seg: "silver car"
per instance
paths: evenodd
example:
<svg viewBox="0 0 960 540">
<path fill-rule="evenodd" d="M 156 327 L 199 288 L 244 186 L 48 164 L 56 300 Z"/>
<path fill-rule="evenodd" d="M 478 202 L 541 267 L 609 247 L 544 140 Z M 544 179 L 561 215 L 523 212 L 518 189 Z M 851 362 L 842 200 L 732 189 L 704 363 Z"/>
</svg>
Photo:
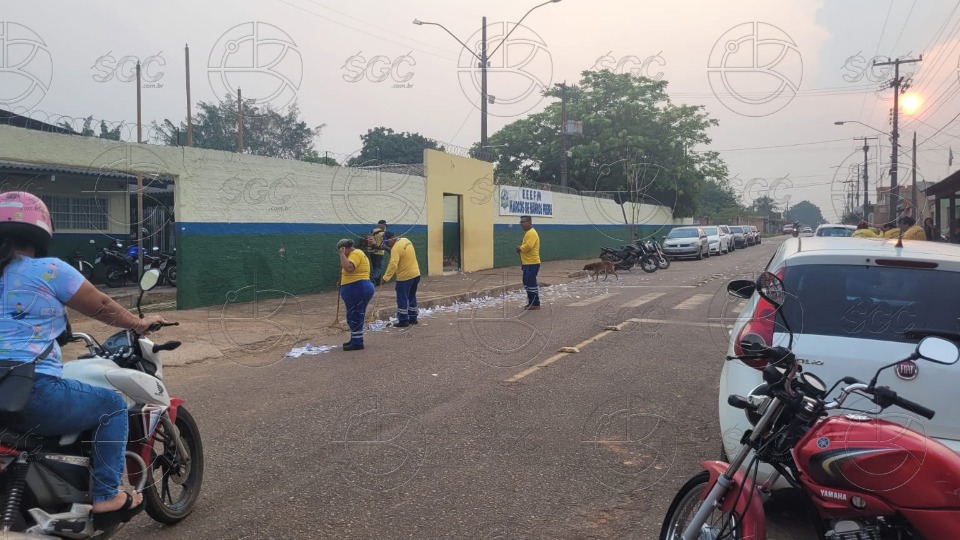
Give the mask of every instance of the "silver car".
<svg viewBox="0 0 960 540">
<path fill-rule="evenodd" d="M 662 247 L 665 255 L 670 258 L 675 259 L 685 257 L 694 257 L 700 260 L 711 255 L 708 241 L 708 237 L 703 228 L 698 226 L 685 226 L 675 228 L 670 231 L 665 239 Z"/>
</svg>

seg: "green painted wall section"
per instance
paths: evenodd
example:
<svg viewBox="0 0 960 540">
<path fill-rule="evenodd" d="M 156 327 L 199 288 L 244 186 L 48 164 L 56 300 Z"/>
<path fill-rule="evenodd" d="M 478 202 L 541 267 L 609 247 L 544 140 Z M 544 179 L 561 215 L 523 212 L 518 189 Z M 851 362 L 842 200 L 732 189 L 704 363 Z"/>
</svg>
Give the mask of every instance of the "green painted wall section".
<svg viewBox="0 0 960 540">
<path fill-rule="evenodd" d="M 190 309 L 253 301 L 256 294 L 261 298 L 276 298 L 286 295 L 297 295 L 336 290 L 339 277 L 339 261 L 335 246 L 344 234 L 201 235 L 180 235 L 177 240 L 178 272 L 177 309 Z M 426 233 L 403 235 L 414 243 L 422 275 L 427 267 Z M 389 260 L 385 256 L 384 269 Z M 279 250 L 281 246 L 285 249 L 282 255 Z"/>
<path fill-rule="evenodd" d="M 569 259 L 578 259 L 599 258 L 600 247 L 617 247 L 629 243 L 630 231 L 627 226 L 611 227 L 577 226 L 561 227 L 535 227 L 541 240 L 540 256 L 542 261 Z M 497 225 L 494 234 L 494 267 L 515 266 L 520 264 L 519 256 L 514 250 L 522 242 L 523 230 L 517 225 L 510 227 Z M 637 231 L 640 238 L 646 238 L 652 235 L 660 241 L 675 226 L 671 225 L 658 225 L 656 226 L 638 226 Z"/>
<path fill-rule="evenodd" d="M 443 255 L 445 258 L 450 256 L 457 257 L 458 261 L 461 256 L 461 249 L 460 240 L 461 236 L 460 231 L 460 224 L 456 222 L 443 222 Z"/>
</svg>

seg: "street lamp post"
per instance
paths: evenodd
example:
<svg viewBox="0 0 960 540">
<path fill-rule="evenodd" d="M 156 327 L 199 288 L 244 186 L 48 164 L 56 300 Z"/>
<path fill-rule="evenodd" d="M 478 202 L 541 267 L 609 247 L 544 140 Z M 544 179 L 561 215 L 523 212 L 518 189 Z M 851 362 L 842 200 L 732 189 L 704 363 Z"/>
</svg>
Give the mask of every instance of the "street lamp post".
<svg viewBox="0 0 960 540">
<path fill-rule="evenodd" d="M 548 0 L 548 1 L 533 7 L 526 13 L 506 35 L 498 46 L 488 54 L 487 49 L 486 16 L 482 17 L 481 41 L 481 52 L 479 56 L 468 46 L 445 27 L 438 23 L 426 22 L 415 19 L 412 24 L 421 25 L 433 25 L 441 27 L 457 41 L 478 60 L 481 71 L 481 130 L 480 147 L 481 153 L 485 153 L 487 146 L 487 120 L 488 114 L 487 107 L 489 98 L 487 91 L 487 70 L 490 56 L 496 52 L 507 40 L 512 33 L 531 12 L 547 4 L 560 2 L 562 0 Z"/>
</svg>

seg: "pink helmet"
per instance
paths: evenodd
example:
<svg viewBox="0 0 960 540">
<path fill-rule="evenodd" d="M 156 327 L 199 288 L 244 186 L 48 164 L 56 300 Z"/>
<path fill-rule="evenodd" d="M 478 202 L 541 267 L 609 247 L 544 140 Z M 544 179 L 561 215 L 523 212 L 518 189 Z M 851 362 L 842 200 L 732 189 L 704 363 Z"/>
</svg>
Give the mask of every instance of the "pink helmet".
<svg viewBox="0 0 960 540">
<path fill-rule="evenodd" d="M 33 246 L 38 257 L 46 257 L 52 239 L 53 227 L 49 212 L 46 206 L 40 198 L 27 192 L 8 192 L 0 194 L 0 238 L 10 238 L 19 243 L 25 243 Z"/>
</svg>

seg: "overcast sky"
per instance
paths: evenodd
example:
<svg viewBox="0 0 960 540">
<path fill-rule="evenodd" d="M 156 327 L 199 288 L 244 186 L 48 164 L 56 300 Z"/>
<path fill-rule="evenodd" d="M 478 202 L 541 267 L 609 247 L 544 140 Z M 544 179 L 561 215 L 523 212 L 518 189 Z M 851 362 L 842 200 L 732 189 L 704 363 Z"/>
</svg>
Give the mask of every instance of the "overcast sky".
<svg viewBox="0 0 960 540">
<path fill-rule="evenodd" d="M 903 66 L 922 101 L 918 120 L 901 115 L 901 149 L 909 155 L 912 133 L 917 131 L 919 180 L 940 181 L 948 172 L 948 148 L 957 134 L 960 10 L 953 0 L 807 0 L 759 1 L 673 0 L 669 2 L 638 2 L 634 0 L 564 0 L 536 9 L 491 59 L 489 133 L 548 104 L 536 93 L 538 86 L 577 81 L 581 72 L 598 64 L 665 78 L 673 102 L 702 105 L 720 124 L 709 133 L 747 200 L 768 193 L 779 202 L 813 201 L 831 221 L 843 207 L 830 194 L 842 193 L 848 167 L 863 160 L 855 137 L 878 133 L 859 124 L 833 125 L 836 120 L 856 120 L 887 132 L 893 90 L 878 91 L 891 74 L 868 66 L 873 57 L 923 57 L 922 63 Z M 0 82 L 0 108 L 31 107 L 37 117 L 47 114 L 136 122 L 135 85 L 117 80 L 132 64 L 113 70 L 126 56 L 142 60 L 147 87 L 142 90 L 144 121 L 185 118 L 184 45 L 190 44 L 192 102 L 214 100 L 239 84 L 245 97 L 285 107 L 295 98 L 308 125 L 326 124 L 316 148 L 343 155 L 356 152 L 367 129 L 381 125 L 466 147 L 480 140 L 480 119 L 473 61 L 457 41 L 438 26 L 412 24 L 413 19 L 441 23 L 469 46 L 478 43 L 482 17 L 486 15 L 490 41 L 541 1 L 363 0 L 348 3 L 328 0 L 186 1 L 147 3 L 2 0 L 7 56 Z M 12 81 L 9 67 L 23 59 L 24 43 L 39 37 L 43 43 L 33 60 L 17 68 L 33 75 L 38 86 L 32 90 Z M 876 141 L 871 139 L 871 201 L 875 200 Z M 883 163 L 889 162 L 890 140 L 882 134 Z M 259 43 L 257 62 L 252 59 L 252 43 Z M 757 60 L 750 54 L 754 43 L 759 44 Z M 909 182 L 907 161 L 900 178 Z"/>
</svg>

